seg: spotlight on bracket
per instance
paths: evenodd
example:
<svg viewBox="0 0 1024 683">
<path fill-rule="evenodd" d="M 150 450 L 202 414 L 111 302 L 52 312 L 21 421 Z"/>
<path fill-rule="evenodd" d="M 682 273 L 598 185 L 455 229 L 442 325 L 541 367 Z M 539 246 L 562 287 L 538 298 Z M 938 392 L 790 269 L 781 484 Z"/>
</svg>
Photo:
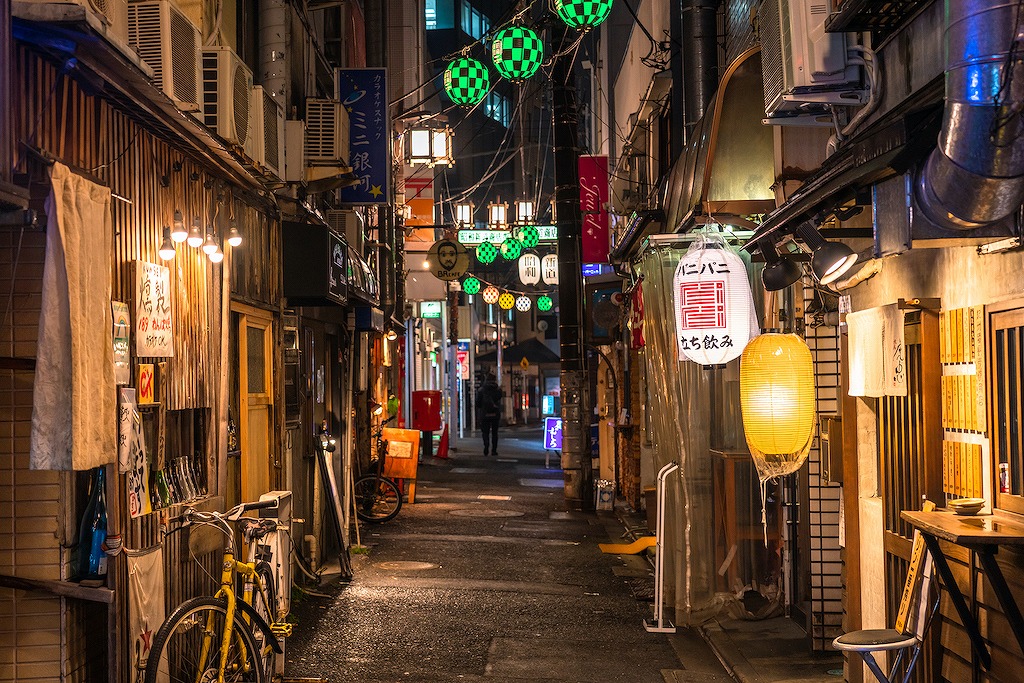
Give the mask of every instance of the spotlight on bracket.
<svg viewBox="0 0 1024 683">
<path fill-rule="evenodd" d="M 762 272 L 761 277 L 764 288 L 768 291 L 776 291 L 784 289 L 800 280 L 803 274 L 802 268 L 791 258 L 780 255 L 776 245 L 773 241 L 767 239 L 758 243 L 766 265 Z"/>
<path fill-rule="evenodd" d="M 822 284 L 827 285 L 839 279 L 857 261 L 857 254 L 845 244 L 827 241 L 816 228 L 808 221 L 796 228 L 796 234 L 805 244 L 812 254 L 811 265 L 814 276 Z"/>
</svg>

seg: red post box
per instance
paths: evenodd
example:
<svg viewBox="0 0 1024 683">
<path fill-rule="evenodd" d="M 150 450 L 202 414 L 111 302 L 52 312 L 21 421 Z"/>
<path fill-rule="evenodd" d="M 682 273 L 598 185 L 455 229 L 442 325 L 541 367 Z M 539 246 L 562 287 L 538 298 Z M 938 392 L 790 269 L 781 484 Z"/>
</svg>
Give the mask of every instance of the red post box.
<svg viewBox="0 0 1024 683">
<path fill-rule="evenodd" d="M 439 431 L 442 425 L 441 410 L 442 392 L 435 390 L 412 391 L 412 429 L 427 432 Z"/>
</svg>

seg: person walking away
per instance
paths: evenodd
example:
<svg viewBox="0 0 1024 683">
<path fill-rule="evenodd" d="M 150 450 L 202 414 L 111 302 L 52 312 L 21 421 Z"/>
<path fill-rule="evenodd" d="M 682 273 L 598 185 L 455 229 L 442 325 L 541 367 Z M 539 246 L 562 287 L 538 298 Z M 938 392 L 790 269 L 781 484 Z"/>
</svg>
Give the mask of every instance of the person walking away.
<svg viewBox="0 0 1024 683">
<path fill-rule="evenodd" d="M 501 413 L 503 394 L 494 377 L 489 375 L 484 384 L 479 391 L 477 397 L 477 404 L 480 409 L 484 456 L 491 454 L 497 457 L 498 429 Z"/>
</svg>

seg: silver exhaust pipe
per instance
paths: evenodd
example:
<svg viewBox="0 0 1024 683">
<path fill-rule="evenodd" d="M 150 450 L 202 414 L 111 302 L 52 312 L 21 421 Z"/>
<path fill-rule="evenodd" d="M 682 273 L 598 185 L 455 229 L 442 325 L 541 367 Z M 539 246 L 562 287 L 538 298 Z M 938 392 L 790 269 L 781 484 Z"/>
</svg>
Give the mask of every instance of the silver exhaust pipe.
<svg viewBox="0 0 1024 683">
<path fill-rule="evenodd" d="M 937 146 L 920 170 L 916 185 L 917 200 L 926 217 L 941 227 L 959 230 L 974 230 L 1007 217 L 1019 208 L 1024 200 L 1024 154 L 1022 112 L 1024 105 L 1024 70 L 1018 50 L 1024 49 L 1024 37 L 1018 31 L 1018 3 L 1007 0 L 945 0 L 946 101 L 943 123 Z"/>
</svg>

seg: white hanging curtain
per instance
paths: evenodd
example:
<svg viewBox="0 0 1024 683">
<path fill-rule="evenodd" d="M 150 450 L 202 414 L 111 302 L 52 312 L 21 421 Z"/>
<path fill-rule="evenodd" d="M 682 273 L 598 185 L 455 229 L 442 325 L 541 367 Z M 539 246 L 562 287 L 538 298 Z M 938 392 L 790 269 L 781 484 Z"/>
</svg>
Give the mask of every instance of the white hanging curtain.
<svg viewBox="0 0 1024 683">
<path fill-rule="evenodd" d="M 113 360 L 111 297 L 112 229 L 109 189 L 98 185 L 58 163 L 51 170 L 52 191 L 46 202 L 47 228 L 33 402 L 30 465 L 33 469 L 84 470 L 116 461 L 117 453 L 116 391 Z"/>
</svg>

